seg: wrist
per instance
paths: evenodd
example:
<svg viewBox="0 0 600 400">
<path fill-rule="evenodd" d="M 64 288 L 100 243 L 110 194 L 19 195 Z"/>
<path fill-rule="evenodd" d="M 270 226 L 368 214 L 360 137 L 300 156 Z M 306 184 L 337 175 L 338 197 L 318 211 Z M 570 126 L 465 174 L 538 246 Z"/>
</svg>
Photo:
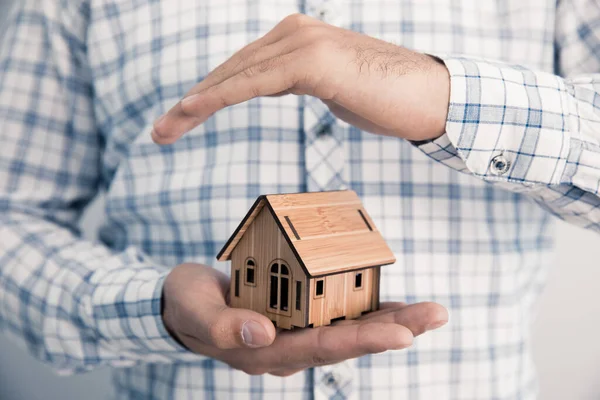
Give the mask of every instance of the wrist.
<svg viewBox="0 0 600 400">
<path fill-rule="evenodd" d="M 402 80 L 400 90 L 402 94 L 402 105 L 400 109 L 400 119 L 401 123 L 395 135 L 401 138 L 414 142 L 426 142 L 438 138 L 445 133 L 449 106 L 450 90 L 450 77 L 449 72 L 442 60 L 436 57 L 420 53 L 413 53 L 412 60 L 417 67 Z"/>
<path fill-rule="evenodd" d="M 99 271 L 90 280 L 94 282 L 95 288 L 91 294 L 94 329 L 102 340 L 110 344 L 111 349 L 120 354 L 146 361 L 174 359 L 179 360 L 185 358 L 188 351 L 183 347 L 167 332 L 164 320 L 161 314 L 161 300 L 166 274 L 165 270 L 149 262 L 137 264 L 128 263 L 121 268 L 108 271 Z"/>
<path fill-rule="evenodd" d="M 438 57 L 426 54 L 431 63 L 431 68 L 427 68 L 427 84 L 425 88 L 429 98 L 430 106 L 425 109 L 426 114 L 425 119 L 430 122 L 425 126 L 429 129 L 423 129 L 415 140 L 422 141 L 429 141 L 438 138 L 444 134 L 446 127 L 449 106 L 450 90 L 450 79 L 449 72 L 442 60 Z"/>
<path fill-rule="evenodd" d="M 182 347 L 187 348 L 187 346 L 181 341 L 180 337 L 176 334 L 175 329 L 172 327 L 171 316 L 173 314 L 167 311 L 166 302 L 167 301 L 163 287 L 161 298 L 161 316 L 164 327 L 166 331 L 174 341 Z"/>
<path fill-rule="evenodd" d="M 177 313 L 173 306 L 172 302 L 170 302 L 168 297 L 166 288 L 170 274 L 165 278 L 162 290 L 160 302 L 161 312 L 161 317 L 165 330 L 172 340 L 177 343 L 181 347 L 191 351 L 187 345 L 185 345 L 181 338 L 177 333 L 176 325 Z"/>
</svg>

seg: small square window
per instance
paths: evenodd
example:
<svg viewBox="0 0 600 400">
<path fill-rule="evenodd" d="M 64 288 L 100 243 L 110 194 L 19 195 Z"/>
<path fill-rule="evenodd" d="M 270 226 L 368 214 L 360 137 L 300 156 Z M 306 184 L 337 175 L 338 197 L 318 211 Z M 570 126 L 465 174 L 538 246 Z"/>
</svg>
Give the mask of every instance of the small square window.
<svg viewBox="0 0 600 400">
<path fill-rule="evenodd" d="M 320 297 L 324 296 L 324 280 L 322 279 L 316 281 L 315 290 L 315 297 Z"/>
<path fill-rule="evenodd" d="M 362 287 L 362 279 L 363 275 L 362 272 L 359 272 L 355 274 L 355 289 L 361 289 Z"/>
</svg>

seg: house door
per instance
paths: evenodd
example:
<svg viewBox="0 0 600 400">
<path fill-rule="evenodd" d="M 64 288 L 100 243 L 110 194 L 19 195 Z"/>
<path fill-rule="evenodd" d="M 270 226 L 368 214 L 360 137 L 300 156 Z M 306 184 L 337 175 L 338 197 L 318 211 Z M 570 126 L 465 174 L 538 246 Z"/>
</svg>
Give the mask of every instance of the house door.
<svg viewBox="0 0 600 400">
<path fill-rule="evenodd" d="M 292 281 L 289 268 L 286 263 L 280 260 L 277 260 L 271 264 L 269 276 L 269 308 L 271 312 L 281 313 L 282 314 L 291 315 L 291 311 L 289 306 L 291 294 L 290 286 Z"/>
</svg>

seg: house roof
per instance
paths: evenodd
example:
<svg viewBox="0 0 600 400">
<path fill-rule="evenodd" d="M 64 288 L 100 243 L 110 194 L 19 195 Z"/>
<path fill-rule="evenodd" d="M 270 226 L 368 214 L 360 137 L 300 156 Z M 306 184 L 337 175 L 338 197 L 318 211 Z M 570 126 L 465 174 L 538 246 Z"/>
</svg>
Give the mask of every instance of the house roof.
<svg viewBox="0 0 600 400">
<path fill-rule="evenodd" d="M 355 191 L 325 192 L 272 195 L 263 195 L 258 198 L 234 233 L 217 256 L 218 261 L 229 260 L 236 245 L 259 212 L 266 206 L 276 221 L 286 240 L 306 273 L 313 277 L 390 264 L 395 262 L 395 257 L 366 211 Z"/>
</svg>

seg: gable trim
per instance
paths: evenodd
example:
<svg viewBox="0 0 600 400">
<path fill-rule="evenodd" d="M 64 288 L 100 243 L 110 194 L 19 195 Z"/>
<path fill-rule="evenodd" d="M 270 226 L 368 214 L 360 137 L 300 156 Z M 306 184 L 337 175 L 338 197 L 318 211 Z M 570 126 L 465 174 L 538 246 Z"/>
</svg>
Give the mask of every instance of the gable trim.
<svg viewBox="0 0 600 400">
<path fill-rule="evenodd" d="M 282 224 L 283 222 L 278 216 L 270 202 L 267 195 L 261 195 L 256 200 L 243 219 L 216 257 L 218 261 L 226 261 L 231 259 L 232 252 L 239 242 L 247 229 L 254 221 L 254 220 L 263 208 L 267 208 L 297 261 L 300 266 L 308 278 L 317 278 L 344 273 L 364 269 L 368 269 L 393 264 L 395 260 L 385 263 L 378 262 L 377 264 L 351 268 L 341 271 L 336 271 L 315 275 L 311 274 L 298 252 L 288 233 Z M 364 222 L 371 232 L 375 231 L 369 222 L 362 210 L 357 209 Z M 296 239 L 301 240 L 289 218 L 284 216 L 284 217 Z M 240 232 L 245 228 L 244 232 Z"/>
<path fill-rule="evenodd" d="M 287 243 L 299 264 L 307 277 L 312 277 L 303 261 L 297 252 L 293 244 L 286 231 L 283 227 L 280 221 L 268 200 L 269 199 L 265 199 L 266 207 L 269 211 L 277 226 Z"/>
<path fill-rule="evenodd" d="M 218 261 L 226 261 L 231 259 L 231 254 L 233 250 L 229 252 L 229 255 L 225 258 L 223 258 L 224 255 L 235 242 L 236 246 L 240 239 L 238 237 L 242 228 L 248 223 L 248 227 L 252 223 L 254 219 L 258 214 L 258 211 L 254 217 L 251 221 L 248 221 L 253 214 L 256 208 L 260 206 L 263 201 L 268 203 L 265 195 L 260 195 L 251 207 L 241 222 L 216 257 Z"/>
</svg>

